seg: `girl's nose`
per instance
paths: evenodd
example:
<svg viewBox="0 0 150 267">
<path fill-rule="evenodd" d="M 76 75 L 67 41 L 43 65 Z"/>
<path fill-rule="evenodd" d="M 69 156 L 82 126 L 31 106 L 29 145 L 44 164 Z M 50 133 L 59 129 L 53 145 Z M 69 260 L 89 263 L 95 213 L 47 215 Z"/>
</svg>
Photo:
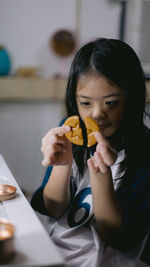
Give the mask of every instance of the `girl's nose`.
<svg viewBox="0 0 150 267">
<path fill-rule="evenodd" d="M 106 115 L 105 111 L 102 105 L 98 105 L 94 107 L 92 116 L 93 118 L 93 119 L 97 120 L 104 119 Z"/>
</svg>

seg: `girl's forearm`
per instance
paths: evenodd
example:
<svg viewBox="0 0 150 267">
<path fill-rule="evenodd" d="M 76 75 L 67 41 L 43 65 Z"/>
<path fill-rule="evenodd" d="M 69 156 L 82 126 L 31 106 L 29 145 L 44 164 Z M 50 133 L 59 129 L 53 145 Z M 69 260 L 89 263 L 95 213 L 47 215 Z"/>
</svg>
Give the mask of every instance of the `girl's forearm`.
<svg viewBox="0 0 150 267">
<path fill-rule="evenodd" d="M 109 172 L 104 173 L 104 174 L 99 172 L 96 176 L 92 177 L 91 178 L 91 183 L 93 200 L 94 212 L 97 228 L 98 231 L 100 235 L 105 241 L 110 242 L 111 242 L 111 238 L 115 232 L 121 228 L 122 222 L 122 210 L 120 205 L 117 199 L 114 189 L 110 170 L 107 171 Z"/>
<path fill-rule="evenodd" d="M 43 194 L 44 202 L 47 209 L 51 216 L 58 217 L 60 216 L 64 213 L 68 206 L 70 201 L 70 183 L 71 165 L 67 165 L 63 166 L 54 166 L 49 180 L 44 189 Z"/>
</svg>

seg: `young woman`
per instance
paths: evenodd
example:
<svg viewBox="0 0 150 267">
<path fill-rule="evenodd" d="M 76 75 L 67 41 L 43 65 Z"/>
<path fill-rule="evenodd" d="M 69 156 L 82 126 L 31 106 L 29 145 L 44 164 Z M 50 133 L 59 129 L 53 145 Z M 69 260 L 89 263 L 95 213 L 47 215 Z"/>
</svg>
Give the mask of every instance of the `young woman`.
<svg viewBox="0 0 150 267">
<path fill-rule="evenodd" d="M 50 234 L 55 243 L 59 248 L 65 258 L 66 266 L 95 267 L 102 266 L 129 267 L 136 266 L 142 253 L 150 229 L 150 156 L 150 132 L 144 124 L 145 104 L 145 88 L 144 77 L 140 62 L 133 49 L 123 42 L 118 40 L 101 38 L 86 44 L 78 51 L 73 61 L 70 72 L 66 94 L 67 116 L 78 115 L 80 119 L 84 140 L 84 146 L 73 145 L 65 138 L 65 133 L 70 131 L 70 127 L 64 125 L 51 129 L 42 140 L 43 166 L 49 166 L 43 184 L 34 194 L 31 201 L 32 207 L 39 212 L 53 218 L 50 230 Z M 98 123 L 100 131 L 95 133 L 97 144 L 87 149 L 85 127 L 83 122 L 85 117 L 90 117 Z"/>
</svg>

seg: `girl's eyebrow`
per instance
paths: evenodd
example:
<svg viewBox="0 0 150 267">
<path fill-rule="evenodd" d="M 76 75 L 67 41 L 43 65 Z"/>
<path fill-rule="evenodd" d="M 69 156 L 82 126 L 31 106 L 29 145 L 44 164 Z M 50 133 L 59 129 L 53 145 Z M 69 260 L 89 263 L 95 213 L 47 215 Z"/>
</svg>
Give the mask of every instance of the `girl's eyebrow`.
<svg viewBox="0 0 150 267">
<path fill-rule="evenodd" d="M 103 99 L 115 96 L 122 96 L 122 93 L 114 92 L 116 93 L 114 93 L 100 97 L 101 98 L 105 98 Z M 94 100 L 98 98 L 95 98 L 87 96 L 80 94 L 75 95 L 78 97 L 81 97 L 87 99 Z"/>
</svg>

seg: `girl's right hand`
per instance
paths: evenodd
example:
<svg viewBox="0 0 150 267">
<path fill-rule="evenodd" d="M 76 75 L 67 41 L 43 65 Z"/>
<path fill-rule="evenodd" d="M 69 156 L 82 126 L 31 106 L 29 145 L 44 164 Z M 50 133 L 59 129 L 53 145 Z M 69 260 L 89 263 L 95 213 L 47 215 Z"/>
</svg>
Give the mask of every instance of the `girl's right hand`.
<svg viewBox="0 0 150 267">
<path fill-rule="evenodd" d="M 67 165 L 72 164 L 73 159 L 72 150 L 72 145 L 70 141 L 66 138 L 65 133 L 70 131 L 70 126 L 59 126 L 61 127 L 54 128 L 49 131 L 44 137 L 42 140 L 42 143 L 41 150 L 43 154 L 43 159 L 42 164 L 43 166 L 58 165 Z"/>
</svg>

